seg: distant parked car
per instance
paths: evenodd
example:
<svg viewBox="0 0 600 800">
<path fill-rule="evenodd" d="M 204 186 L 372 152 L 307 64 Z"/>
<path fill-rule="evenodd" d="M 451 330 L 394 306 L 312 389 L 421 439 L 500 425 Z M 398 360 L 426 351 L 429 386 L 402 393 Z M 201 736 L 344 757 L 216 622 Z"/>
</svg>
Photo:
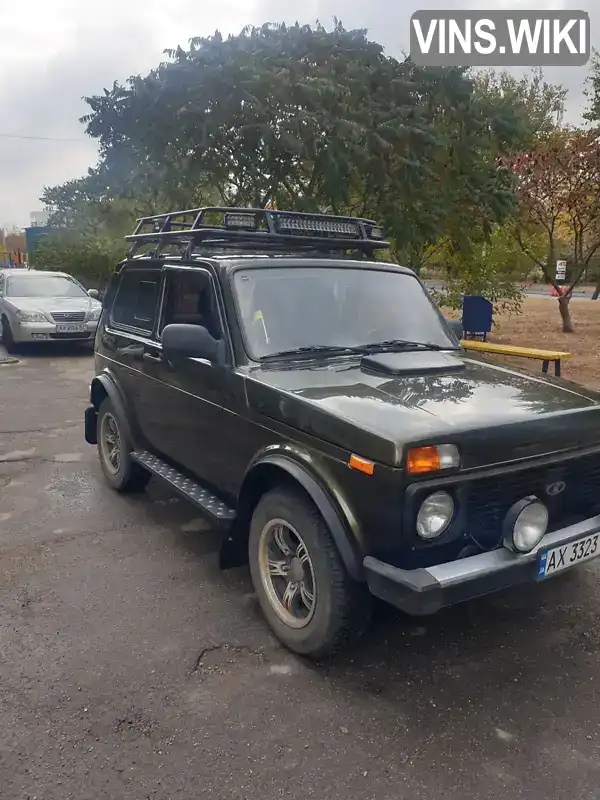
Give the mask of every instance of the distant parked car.
<svg viewBox="0 0 600 800">
<path fill-rule="evenodd" d="M 0 269 L 0 321 L 3 346 L 10 352 L 17 344 L 56 341 L 93 342 L 102 310 L 96 290 L 87 291 L 77 280 L 65 273 L 28 270 Z"/>
</svg>

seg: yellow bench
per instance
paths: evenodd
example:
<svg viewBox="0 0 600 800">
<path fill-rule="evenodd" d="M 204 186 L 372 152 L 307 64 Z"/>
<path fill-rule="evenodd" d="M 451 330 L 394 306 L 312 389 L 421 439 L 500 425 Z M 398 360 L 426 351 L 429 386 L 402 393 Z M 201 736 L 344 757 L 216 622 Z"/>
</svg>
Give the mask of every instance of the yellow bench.
<svg viewBox="0 0 600 800">
<path fill-rule="evenodd" d="M 511 345 L 497 344 L 475 340 L 468 340 L 462 339 L 461 344 L 464 349 L 474 351 L 509 356 L 540 360 L 543 362 L 542 369 L 543 373 L 548 373 L 549 362 L 554 362 L 555 368 L 555 375 L 560 378 L 561 370 L 561 360 L 571 358 L 573 354 L 566 352 L 555 351 L 532 348 L 527 348 Z"/>
</svg>

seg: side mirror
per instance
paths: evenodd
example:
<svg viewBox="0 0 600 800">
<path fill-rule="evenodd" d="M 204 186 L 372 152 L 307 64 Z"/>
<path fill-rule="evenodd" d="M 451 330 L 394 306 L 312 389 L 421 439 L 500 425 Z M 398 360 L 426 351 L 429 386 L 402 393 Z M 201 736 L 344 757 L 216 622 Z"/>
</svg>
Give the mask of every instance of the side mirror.
<svg viewBox="0 0 600 800">
<path fill-rule="evenodd" d="M 448 325 L 452 331 L 459 341 L 463 338 L 464 334 L 462 323 L 460 320 L 452 319 L 445 319 Z"/>
<path fill-rule="evenodd" d="M 98 300 L 100 296 L 98 290 L 94 289 L 90 289 L 89 291 L 88 289 L 88 294 L 91 298 L 96 299 Z"/>
<path fill-rule="evenodd" d="M 212 337 L 206 328 L 198 325 L 184 324 L 169 324 L 162 330 L 162 341 L 163 353 L 166 359 L 173 362 L 188 358 L 197 358 L 204 359 L 215 364 L 219 359 L 219 342 Z"/>
</svg>

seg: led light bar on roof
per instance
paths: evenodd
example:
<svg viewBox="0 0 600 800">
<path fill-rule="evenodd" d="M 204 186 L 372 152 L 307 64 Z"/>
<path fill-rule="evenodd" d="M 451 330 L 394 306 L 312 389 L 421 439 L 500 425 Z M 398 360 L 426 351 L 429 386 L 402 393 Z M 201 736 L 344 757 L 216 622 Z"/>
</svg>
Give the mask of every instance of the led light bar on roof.
<svg viewBox="0 0 600 800">
<path fill-rule="evenodd" d="M 357 237 L 359 236 L 358 226 L 354 223 L 343 221 L 312 219 L 303 217 L 287 216 L 278 216 L 278 226 L 280 231 L 299 231 L 307 233 L 327 233 L 336 234 L 344 236 Z"/>
<path fill-rule="evenodd" d="M 224 215 L 224 223 L 226 227 L 249 229 L 256 229 L 256 215 L 249 213 L 229 212 Z"/>
</svg>

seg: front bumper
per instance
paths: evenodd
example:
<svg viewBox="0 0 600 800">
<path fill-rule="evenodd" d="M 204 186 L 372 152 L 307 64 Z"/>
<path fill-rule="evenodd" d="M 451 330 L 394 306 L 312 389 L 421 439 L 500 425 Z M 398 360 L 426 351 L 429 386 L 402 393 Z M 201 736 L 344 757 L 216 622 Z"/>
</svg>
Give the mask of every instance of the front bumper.
<svg viewBox="0 0 600 800">
<path fill-rule="evenodd" d="M 533 552 L 522 555 L 516 554 L 503 547 L 493 551 L 423 569 L 403 570 L 369 556 L 363 562 L 369 589 L 372 594 L 409 614 L 417 616 L 435 613 L 442 608 L 521 584 L 537 582 L 538 577 L 540 554 L 550 548 L 566 545 L 580 538 L 600 532 L 600 515 L 563 529 L 547 534 Z"/>
<path fill-rule="evenodd" d="M 90 321 L 79 324 L 75 323 L 80 330 L 64 331 L 57 331 L 57 325 L 49 322 L 20 322 L 16 324 L 11 324 L 11 329 L 15 343 L 28 343 L 68 341 L 90 341 L 94 339 L 98 326 L 98 321 Z"/>
</svg>

